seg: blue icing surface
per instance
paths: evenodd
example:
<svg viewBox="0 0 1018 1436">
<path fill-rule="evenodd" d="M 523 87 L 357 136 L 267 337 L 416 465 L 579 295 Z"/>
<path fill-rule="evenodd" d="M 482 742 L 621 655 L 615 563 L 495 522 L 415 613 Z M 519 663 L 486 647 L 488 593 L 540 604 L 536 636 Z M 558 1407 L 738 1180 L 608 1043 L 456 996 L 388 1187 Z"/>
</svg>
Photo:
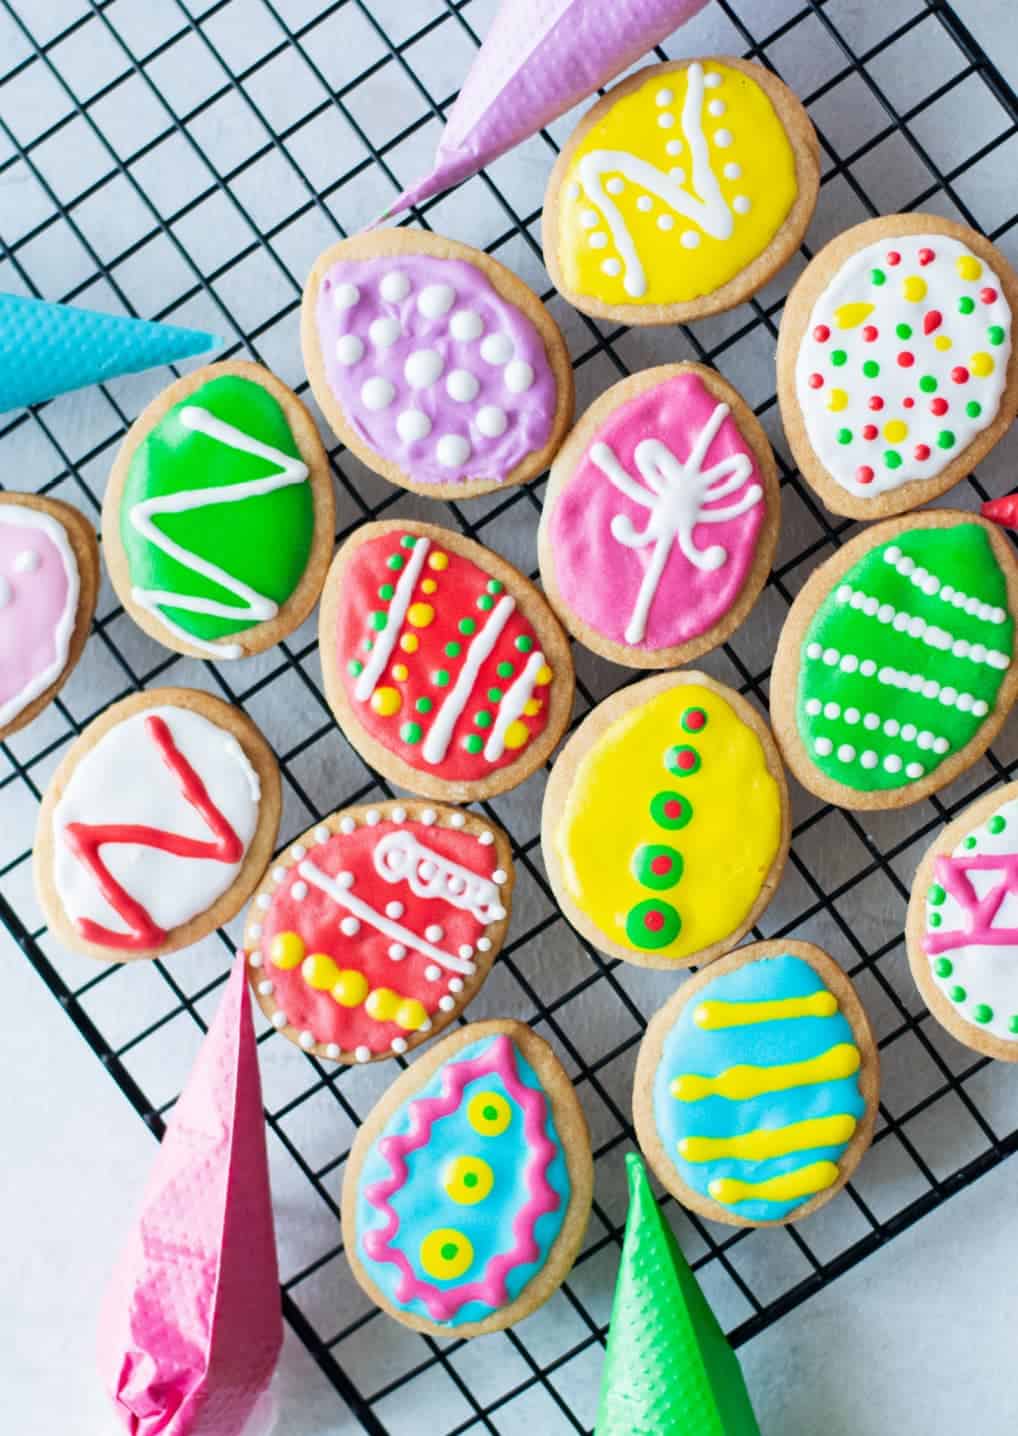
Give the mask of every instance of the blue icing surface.
<svg viewBox="0 0 1018 1436">
<path fill-rule="evenodd" d="M 454 1110 L 436 1120 L 427 1143 L 405 1155 L 408 1179 L 387 1198 L 400 1223 L 391 1247 L 404 1253 L 416 1278 L 446 1293 L 483 1279 L 491 1259 L 512 1250 L 517 1241 L 512 1222 L 530 1198 L 525 1173 L 531 1150 L 524 1128 L 524 1114 L 498 1073 L 488 1072 L 467 1082 Z M 410 1133 L 413 1104 L 441 1095 L 448 1068 L 486 1055 L 497 1038 L 487 1038 L 464 1047 L 394 1113 L 363 1161 L 357 1193 L 357 1253 L 372 1279 L 395 1306 L 430 1320 L 437 1319 L 418 1295 L 403 1301 L 397 1293 L 403 1277 L 396 1263 L 367 1254 L 364 1235 L 386 1227 L 387 1215 L 364 1197 L 367 1187 L 390 1180 L 393 1169 L 378 1147 L 385 1138 Z M 544 1128 L 556 1151 L 545 1176 L 559 1199 L 556 1209 L 538 1216 L 533 1233 L 539 1252 L 535 1260 L 515 1265 L 506 1273 L 507 1301 L 512 1302 L 543 1265 L 563 1225 L 570 1192 L 567 1164 L 547 1097 L 536 1073 L 513 1043 L 516 1071 L 523 1085 L 541 1094 L 544 1101 Z M 474 1252 L 468 1267 L 446 1280 L 427 1270 L 422 1260 L 422 1245 L 432 1233 L 446 1228 L 467 1238 Z M 488 1194 L 473 1202 L 454 1200 L 445 1189 L 452 1163 L 458 1158 L 472 1159 L 469 1168 L 475 1191 L 486 1183 L 485 1164 L 493 1179 Z M 490 1135 L 477 1130 L 468 1116 L 472 1099 L 494 1093 L 494 1110 L 510 1117 L 504 1130 Z M 471 1298 L 443 1323 L 453 1327 L 485 1319 L 500 1306 Z M 469 1191 L 461 1182 L 456 1190 Z"/>
<path fill-rule="evenodd" d="M 866 1107 L 858 1084 L 858 1074 L 799 1085 L 738 1100 L 714 1093 L 683 1101 L 672 1093 L 672 1082 L 685 1073 L 714 1078 L 734 1067 L 772 1067 L 809 1061 L 842 1044 L 856 1045 L 851 1026 L 839 1010 L 827 1016 L 776 1017 L 769 1020 L 707 1030 L 696 1024 L 695 1015 L 704 1002 L 763 1002 L 805 997 L 828 990 L 816 971 L 805 960 L 788 954 L 750 962 L 713 980 L 685 1005 L 663 1044 L 661 1060 L 654 1078 L 653 1101 L 656 1128 L 666 1151 L 686 1185 L 711 1200 L 720 1200 L 710 1190 L 711 1183 L 726 1177 L 757 1184 L 826 1161 L 837 1163 L 852 1138 L 758 1160 L 732 1155 L 711 1156 L 708 1160 L 688 1161 L 680 1154 L 679 1143 L 688 1138 L 730 1138 L 819 1118 L 849 1116 L 860 1121 Z M 810 1198 L 811 1192 L 785 1201 L 748 1196 L 724 1204 L 738 1216 L 754 1221 L 780 1219 Z"/>
</svg>

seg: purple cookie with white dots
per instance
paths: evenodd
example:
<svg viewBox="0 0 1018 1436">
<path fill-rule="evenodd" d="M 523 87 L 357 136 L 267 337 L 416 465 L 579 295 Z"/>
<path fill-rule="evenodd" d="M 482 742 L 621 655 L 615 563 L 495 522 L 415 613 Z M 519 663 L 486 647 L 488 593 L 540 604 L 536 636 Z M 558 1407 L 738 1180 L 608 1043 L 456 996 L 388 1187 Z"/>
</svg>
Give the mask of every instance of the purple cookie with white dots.
<svg viewBox="0 0 1018 1436">
<path fill-rule="evenodd" d="M 483 252 L 422 231 L 398 229 L 357 236 L 331 247 L 315 263 L 304 294 L 302 341 L 306 367 L 317 402 L 339 438 L 372 469 L 409 490 L 441 499 L 470 497 L 533 478 L 548 466 L 572 421 L 573 405 L 572 369 L 563 337 L 543 304 L 521 280 Z"/>
</svg>

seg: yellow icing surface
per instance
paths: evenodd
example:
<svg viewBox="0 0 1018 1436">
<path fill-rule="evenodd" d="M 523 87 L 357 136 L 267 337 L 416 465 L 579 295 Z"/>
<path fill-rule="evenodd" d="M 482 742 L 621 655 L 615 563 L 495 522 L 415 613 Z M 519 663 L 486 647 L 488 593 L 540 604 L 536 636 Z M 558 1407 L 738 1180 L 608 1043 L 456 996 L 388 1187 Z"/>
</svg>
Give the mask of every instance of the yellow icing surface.
<svg viewBox="0 0 1018 1436">
<path fill-rule="evenodd" d="M 553 839 L 571 901 L 613 942 L 638 952 L 648 949 L 627 934 L 627 917 L 641 903 L 658 896 L 678 912 L 682 926 L 672 942 L 652 948 L 655 956 L 682 959 L 730 935 L 744 920 L 756 902 L 781 842 L 781 791 L 767 767 L 760 739 L 718 694 L 697 684 L 680 684 L 629 710 L 603 733 L 578 763 Z M 681 855 L 682 875 L 666 892 L 649 889 L 633 871 L 633 854 L 646 844 L 667 844 Z M 673 831 L 657 825 L 650 809 L 655 796 L 671 791 L 689 803 L 693 814 L 685 826 Z M 681 776 L 666 766 L 665 755 L 675 745 L 689 745 L 701 758 L 697 770 Z M 683 731 L 681 716 L 689 709 L 701 709 L 708 720 L 699 732 Z"/>
<path fill-rule="evenodd" d="M 745 1101 L 765 1094 L 785 1091 L 795 1087 L 839 1080 L 854 1075 L 861 1065 L 860 1053 L 853 1044 L 843 1043 L 833 1046 L 817 1057 L 794 1063 L 760 1066 L 747 1064 L 730 1067 L 716 1077 L 707 1077 L 695 1074 L 683 1074 L 675 1078 L 671 1085 L 672 1095 L 683 1102 L 695 1102 L 709 1096 L 719 1096 L 732 1101 Z"/>
<path fill-rule="evenodd" d="M 856 1130 L 856 1119 L 848 1113 L 825 1117 L 808 1119 L 773 1129 L 761 1128 L 737 1136 L 718 1138 L 693 1136 L 684 1138 L 678 1142 L 679 1154 L 690 1163 L 704 1163 L 727 1157 L 756 1162 L 815 1148 L 837 1145 L 849 1141 Z"/>
<path fill-rule="evenodd" d="M 559 216 L 559 260 L 568 289 L 610 304 L 666 304 L 691 301 L 722 287 L 762 253 L 782 226 L 796 198 L 795 152 L 767 94 L 744 72 L 712 62 L 704 68 L 697 63 L 679 71 L 653 73 L 644 84 L 620 99 L 587 133 L 573 155 L 562 187 Z M 626 236 L 639 262 L 627 255 Z"/>
<path fill-rule="evenodd" d="M 839 1173 L 837 1165 L 825 1159 L 780 1176 L 754 1183 L 731 1178 L 719 1178 L 709 1184 L 710 1195 L 720 1202 L 727 1205 L 750 1199 L 778 1202 L 794 1201 L 825 1190 L 837 1181 Z"/>
</svg>

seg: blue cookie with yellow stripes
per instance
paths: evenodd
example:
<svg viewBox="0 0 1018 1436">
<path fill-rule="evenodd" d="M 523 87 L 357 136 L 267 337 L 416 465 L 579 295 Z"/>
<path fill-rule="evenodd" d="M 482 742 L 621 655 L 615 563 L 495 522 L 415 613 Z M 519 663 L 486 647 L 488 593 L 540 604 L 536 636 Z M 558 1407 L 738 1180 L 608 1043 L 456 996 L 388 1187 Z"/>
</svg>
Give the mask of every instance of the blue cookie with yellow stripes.
<svg viewBox="0 0 1018 1436">
<path fill-rule="evenodd" d="M 779 941 L 749 945 L 710 965 L 685 984 L 652 1019 L 642 1045 L 636 1072 L 634 1107 L 638 1139 L 659 1178 L 678 1200 L 708 1218 L 738 1225 L 765 1225 L 798 1220 L 832 1198 L 847 1181 L 873 1136 L 879 1078 L 877 1053 L 869 1023 L 851 982 L 827 954 L 807 942 Z"/>
</svg>

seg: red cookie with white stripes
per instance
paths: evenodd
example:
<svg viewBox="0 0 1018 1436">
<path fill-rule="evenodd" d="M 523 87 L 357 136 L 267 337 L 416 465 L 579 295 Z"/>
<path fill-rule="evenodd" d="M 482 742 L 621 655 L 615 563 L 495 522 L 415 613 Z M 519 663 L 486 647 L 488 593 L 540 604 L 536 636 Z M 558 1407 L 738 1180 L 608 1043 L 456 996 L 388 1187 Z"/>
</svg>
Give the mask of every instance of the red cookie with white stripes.
<svg viewBox="0 0 1018 1436">
<path fill-rule="evenodd" d="M 501 830 L 477 814 L 406 799 L 346 809 L 323 820 L 280 853 L 262 883 L 249 912 L 244 937 L 252 987 L 271 1024 L 305 1050 L 336 1062 L 366 1062 L 408 1052 L 445 1028 L 478 992 L 504 939 L 508 924 L 514 876 L 508 839 Z"/>
<path fill-rule="evenodd" d="M 51 779 L 40 810 L 34 857 L 35 887 L 52 932 L 66 945 L 109 961 L 125 961 L 164 954 L 194 943 L 234 917 L 252 892 L 271 855 L 278 831 L 281 793 L 277 761 L 259 731 L 240 710 L 205 693 L 179 688 L 164 688 L 136 694 L 111 706 L 73 743 Z"/>
<path fill-rule="evenodd" d="M 409 521 L 389 521 L 361 526 L 336 555 L 322 594 L 320 644 L 326 693 L 333 711 L 350 742 L 372 766 L 400 785 L 424 796 L 470 803 L 517 786 L 546 760 L 561 737 L 571 712 L 575 680 L 567 638 L 543 597 L 523 575 L 491 551 L 447 529 Z"/>
</svg>

